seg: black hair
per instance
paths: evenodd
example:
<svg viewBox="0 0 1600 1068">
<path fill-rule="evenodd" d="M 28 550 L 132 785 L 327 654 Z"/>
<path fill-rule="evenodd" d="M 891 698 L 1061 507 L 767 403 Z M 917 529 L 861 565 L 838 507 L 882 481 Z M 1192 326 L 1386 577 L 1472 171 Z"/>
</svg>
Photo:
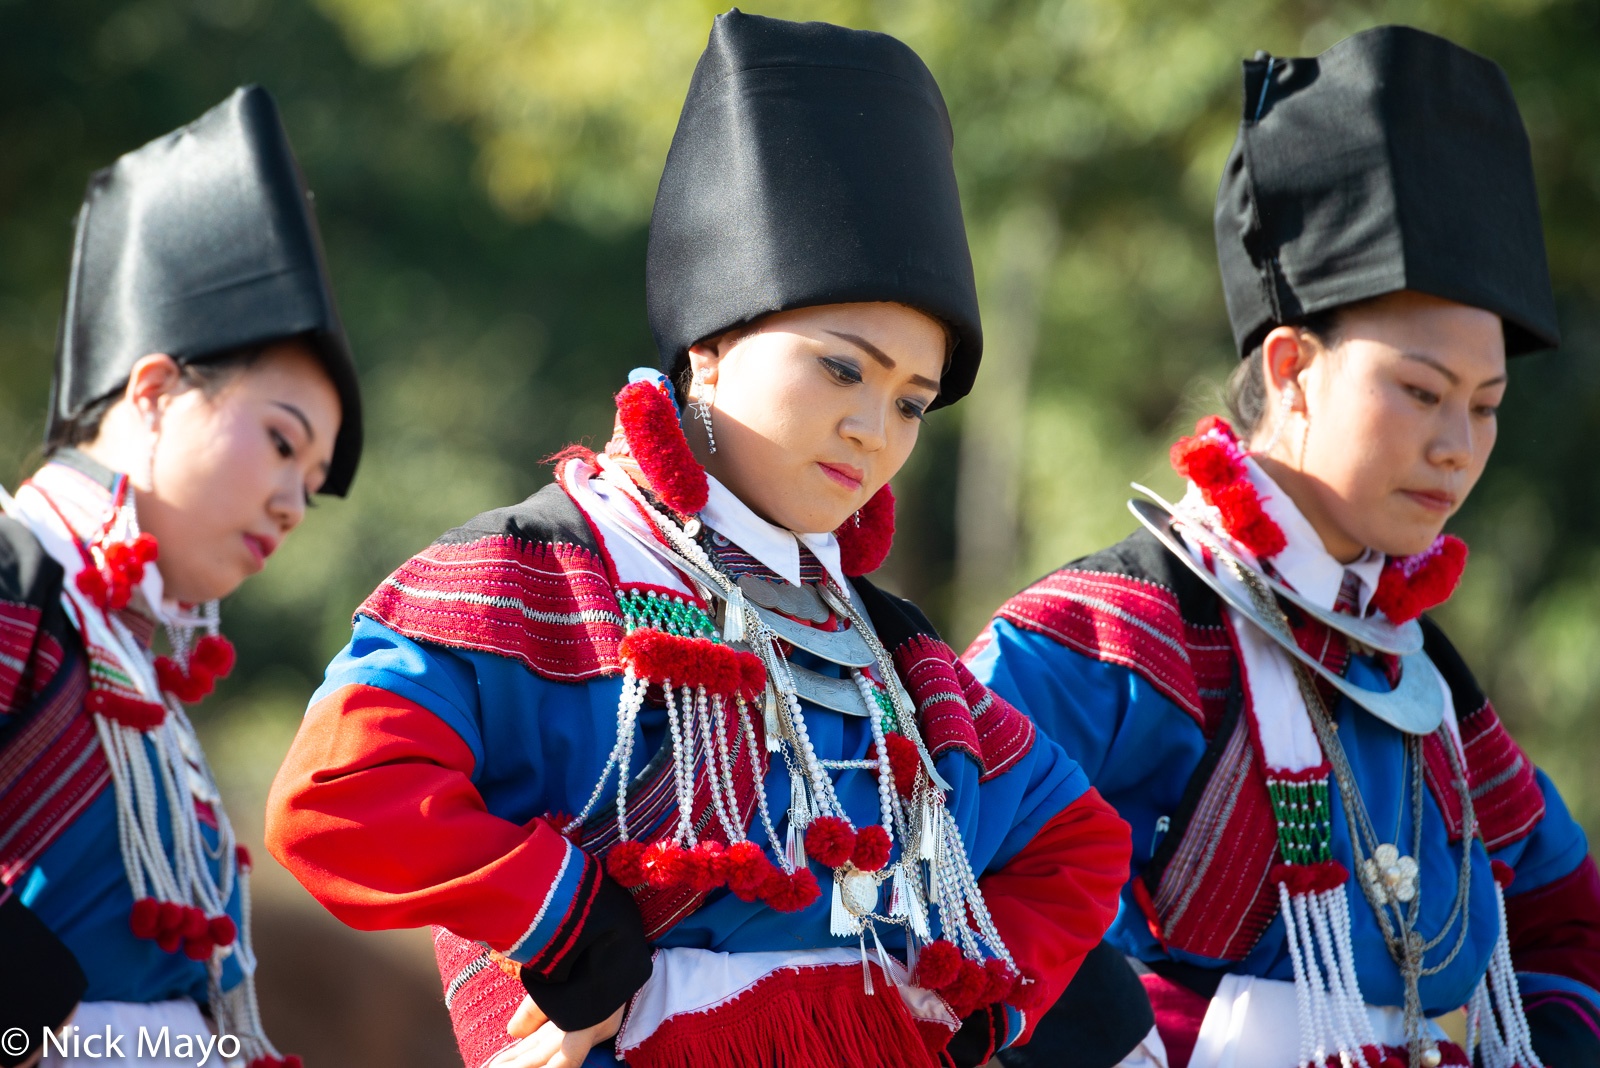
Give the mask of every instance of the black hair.
<svg viewBox="0 0 1600 1068">
<path fill-rule="evenodd" d="M 267 342 L 233 348 L 179 364 L 180 381 L 185 389 L 198 387 L 206 397 L 214 397 L 239 374 L 249 369 L 277 342 Z M 127 383 L 125 378 L 116 388 L 82 408 L 77 415 L 59 425 L 44 449 L 44 456 L 48 458 L 59 450 L 91 443 L 97 439 L 106 413 L 124 395 Z"/>
<path fill-rule="evenodd" d="M 1227 379 L 1225 397 L 1237 434 L 1246 441 L 1258 431 L 1267 413 L 1266 372 L 1262 345 L 1258 344 L 1237 366 Z M 1336 347 L 1340 340 L 1339 332 L 1343 315 L 1352 305 L 1344 305 L 1305 316 L 1290 324 L 1315 337 L 1326 348 Z"/>
</svg>

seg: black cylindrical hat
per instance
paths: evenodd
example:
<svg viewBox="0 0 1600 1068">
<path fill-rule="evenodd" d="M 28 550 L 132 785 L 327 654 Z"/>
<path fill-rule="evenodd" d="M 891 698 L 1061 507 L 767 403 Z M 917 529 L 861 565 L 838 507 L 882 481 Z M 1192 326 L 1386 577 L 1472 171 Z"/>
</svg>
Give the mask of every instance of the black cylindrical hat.
<svg viewBox="0 0 1600 1068">
<path fill-rule="evenodd" d="M 647 283 L 649 317 L 665 372 L 674 376 L 691 344 L 768 313 L 830 303 L 893 301 L 917 308 L 947 323 L 958 339 L 934 407 L 954 402 L 970 390 L 981 357 L 982 335 L 974 280 L 952 161 L 953 134 L 942 95 L 926 66 L 910 48 L 888 35 L 818 23 L 795 23 L 733 11 L 718 17 L 692 80 L 660 184 L 650 226 Z"/>
<path fill-rule="evenodd" d="M 1219 189 L 1214 220 L 1219 261 L 1234 335 L 1241 355 L 1249 353 L 1272 327 L 1357 301 L 1409 288 L 1499 314 L 1510 355 L 1556 346 L 1559 338 L 1528 139 L 1506 76 L 1494 62 L 1444 39 L 1409 27 L 1385 26 L 1351 36 L 1317 57 L 1284 59 L 1263 54 L 1244 63 L 1244 113 Z"/>
<path fill-rule="evenodd" d="M 183 364 L 246 346 L 304 335 L 323 362 L 341 398 L 342 418 L 323 492 L 343 496 L 352 480 L 362 448 L 361 404 L 356 372 L 330 288 L 312 203 L 271 96 L 259 86 L 243 87 L 194 122 L 129 153 L 92 177 L 80 212 L 58 343 L 46 443 L 86 406 L 122 388 L 134 364 L 148 353 L 166 353 Z"/>
</svg>

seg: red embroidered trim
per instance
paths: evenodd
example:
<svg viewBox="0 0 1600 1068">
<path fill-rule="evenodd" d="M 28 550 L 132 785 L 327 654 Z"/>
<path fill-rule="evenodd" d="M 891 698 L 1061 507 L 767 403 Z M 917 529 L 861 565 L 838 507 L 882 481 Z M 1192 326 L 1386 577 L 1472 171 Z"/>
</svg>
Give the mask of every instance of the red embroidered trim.
<svg viewBox="0 0 1600 1068">
<path fill-rule="evenodd" d="M 909 639 L 892 652 L 894 663 L 918 711 L 919 725 L 930 754 L 936 758 L 953 749 L 963 751 L 982 767 L 983 759 L 972 711 L 965 698 L 965 688 L 955 670 L 956 658 L 947 645 L 935 639 L 919 635 Z"/>
<path fill-rule="evenodd" d="M 977 680 L 961 660 L 957 658 L 953 665 L 957 680 L 962 686 L 965 700 L 972 711 L 984 770 L 979 781 L 987 781 L 1011 769 L 1032 749 L 1036 736 L 1036 728 L 1033 722 L 1008 702 Z"/>
<path fill-rule="evenodd" d="M 841 568 L 847 576 L 862 576 L 878 570 L 891 551 L 895 530 L 895 498 L 889 484 L 884 484 L 869 501 L 834 532 L 841 551 Z"/>
<path fill-rule="evenodd" d="M 1492 852 L 1527 837 L 1544 817 L 1546 805 L 1531 762 L 1508 734 L 1489 701 L 1458 723 L 1466 758 L 1467 780 L 1486 849 Z M 1438 734 L 1430 735 L 1424 742 L 1426 778 L 1447 824 L 1451 842 L 1460 841 L 1462 834 L 1461 804 L 1451 780 L 1449 760 Z"/>
<path fill-rule="evenodd" d="M 566 544 L 529 544 L 505 535 L 493 535 L 470 543 L 433 545 L 398 568 L 357 611 L 410 638 L 456 647 L 490 652 L 515 659 L 543 677 L 559 681 L 581 681 L 620 671 L 618 651 L 625 623 L 604 566 L 589 550 Z"/>
<path fill-rule="evenodd" d="M 41 610 L 26 604 L 0 600 L 0 715 L 11 714 L 19 711 L 19 703 L 28 697 L 23 684 L 29 661 L 32 657 L 41 617 Z"/>
</svg>

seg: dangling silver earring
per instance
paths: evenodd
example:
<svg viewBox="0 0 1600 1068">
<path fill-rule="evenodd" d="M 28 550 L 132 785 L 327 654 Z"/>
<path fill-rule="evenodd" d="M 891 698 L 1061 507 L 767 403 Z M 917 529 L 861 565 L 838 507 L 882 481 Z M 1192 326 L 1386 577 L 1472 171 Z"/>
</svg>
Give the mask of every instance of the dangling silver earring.
<svg viewBox="0 0 1600 1068">
<path fill-rule="evenodd" d="M 1273 432 L 1267 443 L 1259 452 L 1263 455 L 1270 454 L 1281 439 L 1292 411 L 1297 392 L 1293 386 L 1287 386 L 1280 395 L 1277 415 Z"/>
<path fill-rule="evenodd" d="M 708 443 L 709 454 L 715 454 L 717 450 L 711 416 L 711 409 L 714 398 L 715 387 L 704 383 L 697 376 L 695 380 L 696 390 L 693 406 L 704 428 Z"/>
</svg>

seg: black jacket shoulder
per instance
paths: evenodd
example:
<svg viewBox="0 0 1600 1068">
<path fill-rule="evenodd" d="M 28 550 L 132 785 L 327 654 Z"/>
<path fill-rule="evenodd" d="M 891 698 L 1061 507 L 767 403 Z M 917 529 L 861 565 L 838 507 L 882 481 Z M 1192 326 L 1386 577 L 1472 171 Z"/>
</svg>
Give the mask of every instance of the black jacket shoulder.
<svg viewBox="0 0 1600 1068">
<path fill-rule="evenodd" d="M 586 517 L 561 486 L 552 482 L 518 504 L 485 512 L 439 537 L 434 544 L 462 544 L 493 536 L 509 536 L 521 541 L 536 543 L 560 543 L 577 545 L 599 555 L 601 547 L 598 538 Z"/>
<path fill-rule="evenodd" d="M 1117 575 L 1155 584 L 1169 590 L 1176 598 L 1181 616 L 1187 622 L 1199 625 L 1222 625 L 1222 601 L 1185 562 L 1179 559 L 1150 532 L 1141 527 L 1117 544 L 1068 563 L 1044 580 L 1070 572 L 1087 572 Z"/>
<path fill-rule="evenodd" d="M 44 612 L 58 605 L 63 578 L 63 568 L 47 552 L 30 530 L 21 523 L 7 516 L 0 515 L 0 601 L 29 606 Z"/>
</svg>

